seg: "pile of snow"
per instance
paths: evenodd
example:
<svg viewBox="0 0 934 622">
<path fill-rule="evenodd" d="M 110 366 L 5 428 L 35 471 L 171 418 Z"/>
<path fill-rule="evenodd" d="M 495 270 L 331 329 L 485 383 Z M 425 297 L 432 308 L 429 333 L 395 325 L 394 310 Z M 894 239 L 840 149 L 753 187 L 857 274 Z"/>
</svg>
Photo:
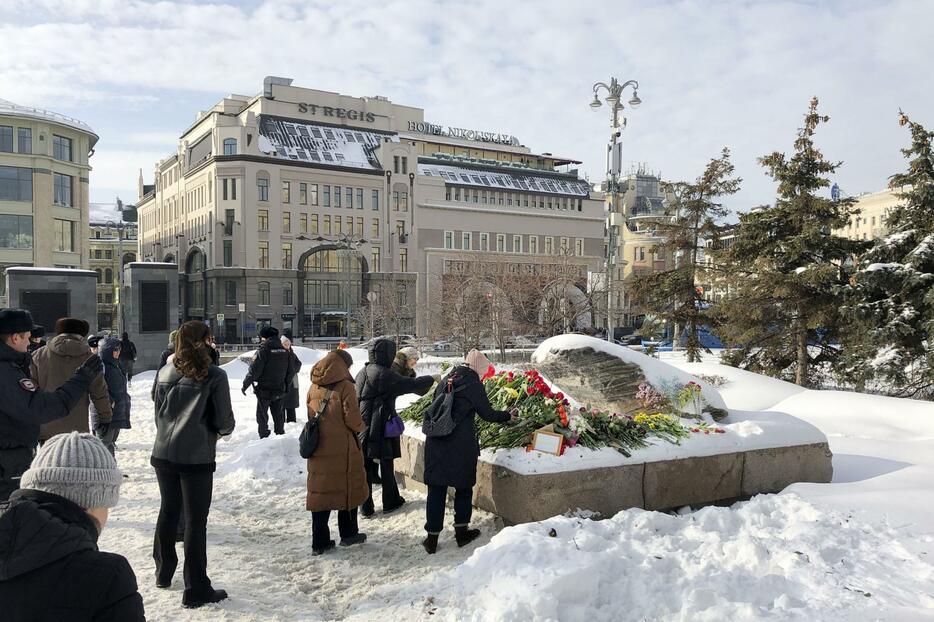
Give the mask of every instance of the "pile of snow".
<svg viewBox="0 0 934 622">
<path fill-rule="evenodd" d="M 533 353 L 531 359 L 532 364 L 542 363 L 555 351 L 590 348 L 610 355 L 640 367 L 648 383 L 657 389 L 673 381 L 683 385 L 693 381 L 701 386 L 702 394 L 708 405 L 721 409 L 727 408 L 717 389 L 701 379 L 660 360 L 623 346 L 585 335 L 567 334 L 550 338 L 541 343 Z M 564 392 L 573 395 L 573 389 Z"/>
<path fill-rule="evenodd" d="M 765 495 L 731 508 L 710 507 L 682 516 L 639 510 L 624 511 L 607 520 L 593 521 L 575 517 L 558 517 L 505 529 L 458 568 L 388 594 L 378 594 L 360 610 L 356 619 L 404 619 L 420 613 L 439 620 L 703 620 L 756 619 L 847 620 L 899 615 L 907 620 L 934 606 L 934 567 L 904 546 L 902 534 L 892 528 L 870 525 L 841 513 L 824 511 L 794 495 Z M 395 605 L 384 605 L 390 596 Z"/>
</svg>

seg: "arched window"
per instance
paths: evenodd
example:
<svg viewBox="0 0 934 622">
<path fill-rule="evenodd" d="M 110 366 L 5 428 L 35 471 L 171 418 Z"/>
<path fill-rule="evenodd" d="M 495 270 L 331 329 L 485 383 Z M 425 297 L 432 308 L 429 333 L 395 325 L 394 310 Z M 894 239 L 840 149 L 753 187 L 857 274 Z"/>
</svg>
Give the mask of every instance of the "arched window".
<svg viewBox="0 0 934 622">
<path fill-rule="evenodd" d="M 223 155 L 237 155 L 237 140 L 232 138 L 228 138 L 223 140 Z"/>
<path fill-rule="evenodd" d="M 258 282 L 259 305 L 264 306 L 270 306 L 270 283 L 265 281 Z"/>
<path fill-rule="evenodd" d="M 293 287 L 291 282 L 285 282 L 283 286 L 283 295 L 282 304 L 285 306 L 291 306 L 293 303 Z"/>
<path fill-rule="evenodd" d="M 123 257 L 122 258 L 122 265 L 125 265 L 124 266 L 129 263 L 136 261 L 136 259 L 135 254 L 131 253 L 124 253 Z"/>
<path fill-rule="evenodd" d="M 102 274 L 102 270 L 100 268 L 96 268 L 95 270 L 97 278 L 97 282 L 101 284 L 103 276 Z"/>
<path fill-rule="evenodd" d="M 104 282 L 107 284 L 111 284 L 113 281 L 113 273 L 111 269 L 107 268 L 104 273 Z"/>
</svg>

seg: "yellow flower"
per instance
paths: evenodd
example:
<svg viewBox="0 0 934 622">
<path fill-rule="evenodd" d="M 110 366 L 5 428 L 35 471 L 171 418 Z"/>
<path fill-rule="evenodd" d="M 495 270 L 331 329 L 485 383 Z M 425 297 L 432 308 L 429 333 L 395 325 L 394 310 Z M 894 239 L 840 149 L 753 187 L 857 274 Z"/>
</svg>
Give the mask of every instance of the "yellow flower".
<svg viewBox="0 0 934 622">
<path fill-rule="evenodd" d="M 510 398 L 514 399 L 518 398 L 519 394 L 517 390 L 510 387 L 504 387 L 503 389 Z"/>
</svg>

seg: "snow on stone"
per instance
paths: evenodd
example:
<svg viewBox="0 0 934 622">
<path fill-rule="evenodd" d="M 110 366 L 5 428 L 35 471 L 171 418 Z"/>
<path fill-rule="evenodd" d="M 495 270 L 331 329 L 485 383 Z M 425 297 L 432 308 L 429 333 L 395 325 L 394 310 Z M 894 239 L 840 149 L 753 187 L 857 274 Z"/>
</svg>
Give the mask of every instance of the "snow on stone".
<svg viewBox="0 0 934 622">
<path fill-rule="evenodd" d="M 905 265 L 900 263 L 891 262 L 889 263 L 873 263 L 868 265 L 864 270 L 871 272 L 883 270 L 897 270 L 905 268 Z"/>
</svg>

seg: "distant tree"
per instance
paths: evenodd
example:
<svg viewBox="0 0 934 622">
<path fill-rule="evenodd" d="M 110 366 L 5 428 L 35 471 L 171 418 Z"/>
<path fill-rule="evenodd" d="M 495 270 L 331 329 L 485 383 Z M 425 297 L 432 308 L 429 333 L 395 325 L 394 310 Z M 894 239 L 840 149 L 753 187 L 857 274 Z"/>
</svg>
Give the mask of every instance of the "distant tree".
<svg viewBox="0 0 934 622">
<path fill-rule="evenodd" d="M 841 325 L 842 286 L 850 276 L 848 260 L 866 245 L 833 234 L 833 230 L 842 229 L 857 212 L 851 199 L 833 200 L 818 195 L 819 191 L 831 184 L 827 177 L 838 169 L 839 163 L 827 161 L 813 142 L 818 125 L 830 119 L 819 113 L 816 96 L 811 102 L 790 157 L 777 151 L 758 160 L 779 186 L 775 204 L 742 214 L 733 242 L 719 258 L 728 273 L 733 294 L 716 306 L 717 330 L 726 343 L 736 346 L 724 357 L 728 363 L 775 376 L 789 378 L 802 387 L 810 384 L 815 367 L 833 361 L 840 352 L 836 345 Z"/>
<path fill-rule="evenodd" d="M 910 130 L 911 145 L 901 150 L 908 161 L 907 171 L 890 177 L 890 187 L 897 190 L 901 201 L 888 215 L 885 222 L 889 232 L 860 258 L 859 268 L 845 288 L 846 304 L 844 311 L 852 320 L 853 329 L 846 333 L 846 355 L 842 367 L 842 375 L 860 387 L 871 381 L 883 382 L 887 392 L 909 397 L 934 399 L 934 350 L 932 340 L 934 333 L 934 150 L 931 145 L 934 134 L 899 110 L 899 123 Z"/>
<path fill-rule="evenodd" d="M 699 362 L 702 350 L 709 351 L 701 345 L 698 330 L 701 325 L 708 323 L 708 315 L 700 287 L 703 282 L 707 265 L 703 260 L 706 243 L 718 235 L 719 228 L 717 222 L 727 214 L 727 210 L 716 200 L 720 197 L 734 194 L 739 190 L 741 179 L 733 177 L 734 169 L 728 148 L 724 148 L 719 157 L 711 160 L 702 175 L 693 182 L 665 183 L 665 192 L 675 198 L 670 208 L 672 216 L 657 223 L 656 231 L 665 241 L 654 248 L 653 252 L 664 251 L 670 253 L 674 259 L 672 268 L 635 277 L 631 291 L 639 307 L 659 318 L 671 321 L 687 330 L 686 351 L 688 362 Z"/>
</svg>

